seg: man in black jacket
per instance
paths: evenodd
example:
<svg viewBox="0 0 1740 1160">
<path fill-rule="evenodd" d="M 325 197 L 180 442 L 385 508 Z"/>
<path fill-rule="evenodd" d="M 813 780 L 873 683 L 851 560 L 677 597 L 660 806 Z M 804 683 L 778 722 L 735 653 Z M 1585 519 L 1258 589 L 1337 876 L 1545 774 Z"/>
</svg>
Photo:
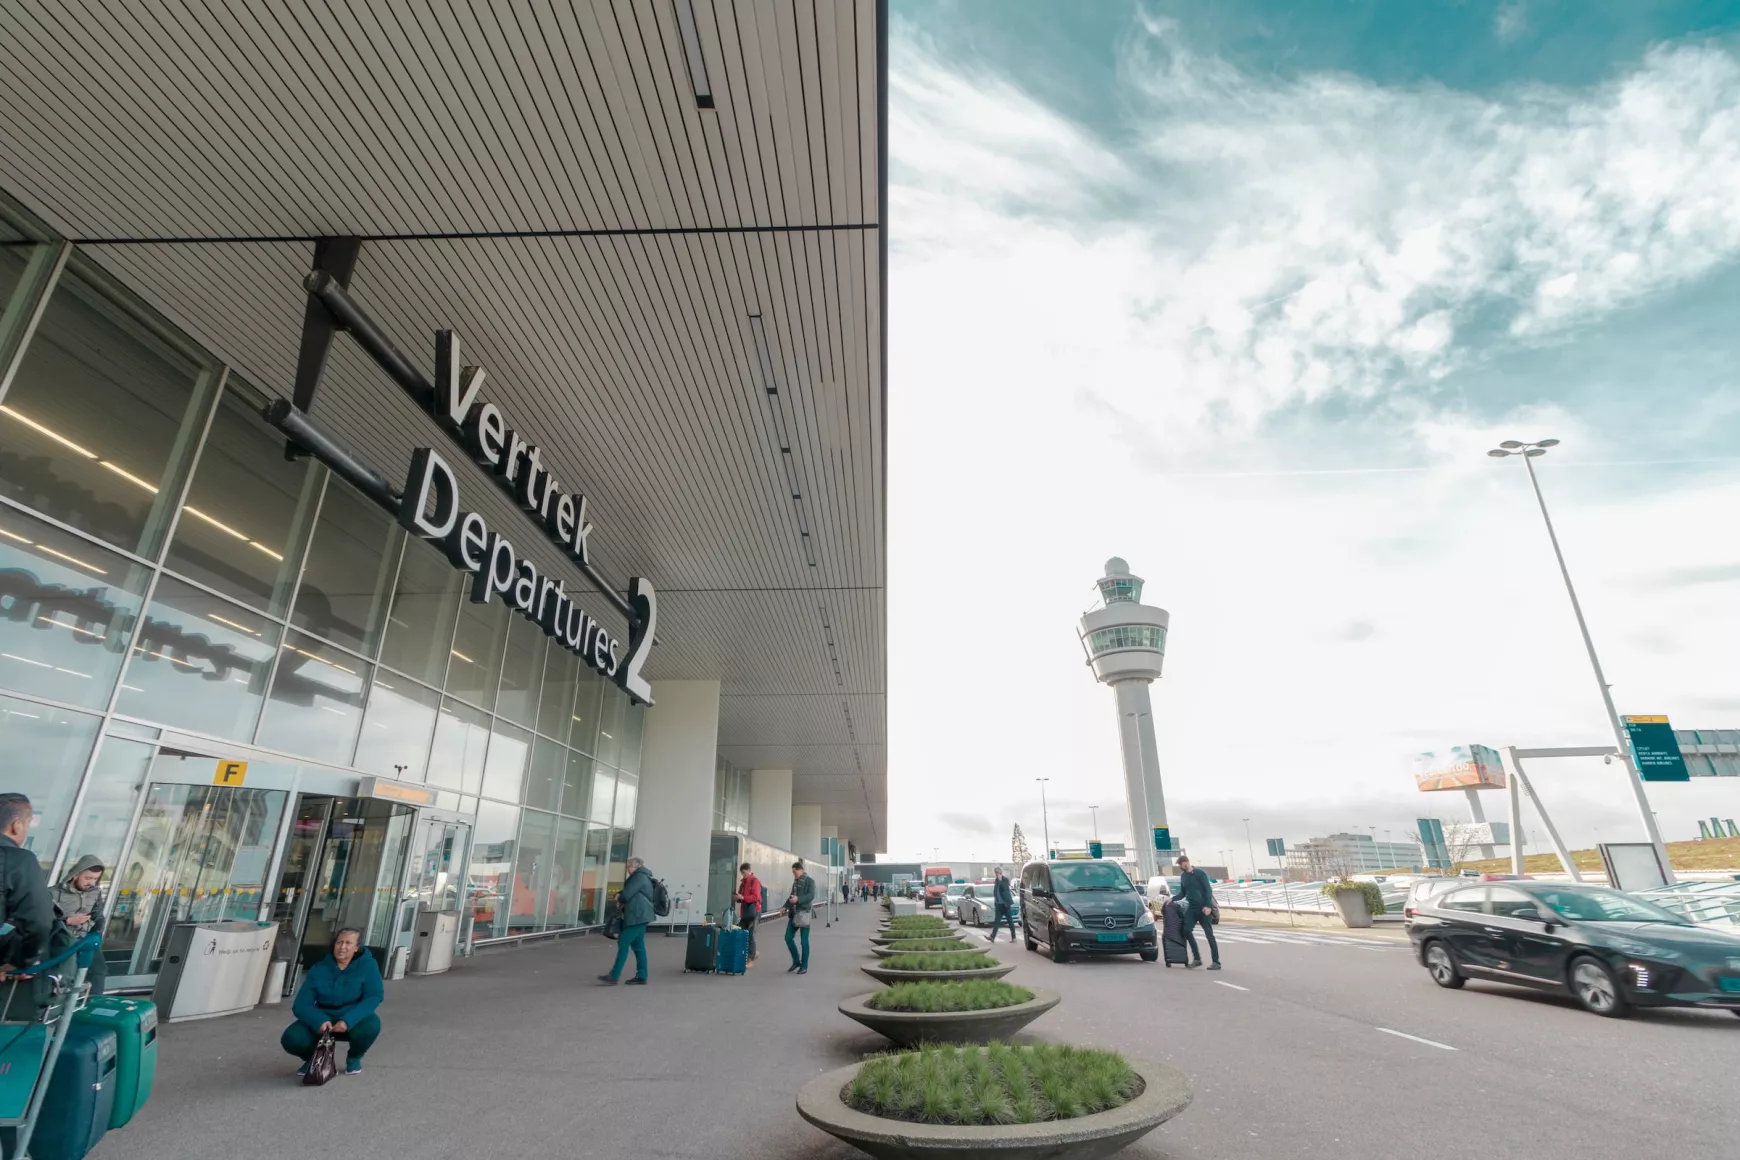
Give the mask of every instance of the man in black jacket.
<svg viewBox="0 0 1740 1160">
<path fill-rule="evenodd" d="M 1194 961 L 1185 965 L 1189 968 L 1202 966 L 1200 950 L 1192 929 L 1200 924 L 1210 946 L 1212 961 L 1209 970 L 1221 970 L 1218 946 L 1212 926 L 1218 917 L 1209 879 L 1205 871 L 1194 868 L 1187 857 L 1181 856 L 1177 862 L 1180 872 L 1180 884 L 1178 893 L 1175 897 L 1184 901 L 1186 910 L 1183 922 L 1183 932 Z"/>
<path fill-rule="evenodd" d="M 1010 930 L 1010 941 L 1014 942 L 1016 938 L 1013 922 L 1014 904 L 1010 880 L 1000 866 L 996 872 L 993 901 L 994 917 L 993 925 L 989 941 L 995 942 L 998 928 L 1005 925 Z"/>
<path fill-rule="evenodd" d="M 12 971 L 34 964 L 48 945 L 54 923 L 54 910 L 44 872 L 34 853 L 22 848 L 33 818 L 33 806 L 24 794 L 0 793 L 0 923 L 11 928 L 0 939 L 0 1018 L 11 1020 L 30 1020 L 40 1006 L 38 981 L 11 980 Z"/>
</svg>

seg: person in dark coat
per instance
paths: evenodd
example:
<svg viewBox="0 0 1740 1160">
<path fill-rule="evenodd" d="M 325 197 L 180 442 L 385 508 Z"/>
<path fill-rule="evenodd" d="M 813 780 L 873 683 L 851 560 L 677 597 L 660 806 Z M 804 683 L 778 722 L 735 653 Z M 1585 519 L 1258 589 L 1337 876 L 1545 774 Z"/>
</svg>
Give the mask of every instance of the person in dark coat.
<svg viewBox="0 0 1740 1160">
<path fill-rule="evenodd" d="M 653 877 L 640 858 L 632 856 L 626 862 L 628 874 L 618 898 L 622 924 L 617 953 L 611 970 L 599 978 L 604 983 L 617 984 L 632 948 L 636 962 L 636 975 L 627 982 L 633 985 L 646 985 L 648 972 L 645 939 L 647 928 L 655 916 Z"/>
<path fill-rule="evenodd" d="M 1209 878 L 1204 871 L 1193 867 L 1188 857 L 1180 857 L 1177 862 L 1180 872 L 1179 892 L 1175 897 L 1183 900 L 1186 908 L 1183 921 L 1183 932 L 1193 959 L 1186 968 L 1193 968 L 1202 965 L 1200 950 L 1193 932 L 1199 924 L 1210 946 L 1212 960 L 1208 970 L 1220 970 L 1221 965 L 1217 941 L 1214 934 L 1213 925 L 1218 916 Z"/>
<path fill-rule="evenodd" d="M 788 923 L 784 937 L 793 962 L 787 973 L 806 974 L 810 951 L 810 925 L 813 920 L 813 909 L 816 892 L 816 881 L 807 874 L 803 862 L 793 862 L 793 885 L 785 905 Z M 801 933 L 801 957 L 798 946 L 798 937 Z"/>
<path fill-rule="evenodd" d="M 1003 868 L 999 866 L 996 871 L 993 900 L 993 924 L 989 941 L 994 943 L 999 927 L 1007 927 L 1010 932 L 1010 941 L 1015 942 L 1016 934 L 1013 923 L 1014 911 L 1014 899 L 1010 881 Z"/>
<path fill-rule="evenodd" d="M 43 869 L 35 854 L 24 848 L 35 811 L 27 796 L 16 793 L 0 794 L 0 920 L 14 928 L 0 939 L 0 1017 L 10 1021 L 32 1021 L 51 998 L 47 979 L 14 979 L 13 971 L 36 964 L 48 947 L 55 927 L 54 907 Z"/>
<path fill-rule="evenodd" d="M 282 1049 L 304 1061 L 296 1074 L 305 1075 L 321 1035 L 329 1034 L 349 1045 L 343 1075 L 356 1075 L 362 1072 L 362 1059 L 382 1031 L 377 1010 L 384 997 L 383 979 L 373 955 L 361 947 L 361 934 L 356 928 L 342 928 L 335 934 L 329 955 L 310 967 L 293 1001 L 292 1010 L 297 1019 L 281 1034 Z"/>
</svg>

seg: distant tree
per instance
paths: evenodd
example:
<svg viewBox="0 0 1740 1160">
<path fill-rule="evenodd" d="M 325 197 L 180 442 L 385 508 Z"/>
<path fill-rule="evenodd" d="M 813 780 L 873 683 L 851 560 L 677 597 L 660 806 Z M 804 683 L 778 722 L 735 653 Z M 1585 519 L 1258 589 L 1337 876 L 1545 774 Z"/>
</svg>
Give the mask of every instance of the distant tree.
<svg viewBox="0 0 1740 1160">
<path fill-rule="evenodd" d="M 1019 824 L 1016 824 L 1013 829 L 1012 840 L 1012 859 L 1017 870 L 1032 858 L 1030 851 Z"/>
</svg>

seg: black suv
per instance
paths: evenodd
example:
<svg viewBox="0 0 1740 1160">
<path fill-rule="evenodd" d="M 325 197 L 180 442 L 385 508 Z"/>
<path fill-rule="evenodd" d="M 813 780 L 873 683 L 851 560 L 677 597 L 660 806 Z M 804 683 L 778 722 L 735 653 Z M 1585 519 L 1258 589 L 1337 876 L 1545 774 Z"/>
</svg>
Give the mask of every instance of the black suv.
<svg viewBox="0 0 1740 1160">
<path fill-rule="evenodd" d="M 1137 953 L 1148 963 L 1158 960 L 1159 946 L 1155 921 L 1145 901 L 1118 863 L 1101 860 L 1055 860 L 1029 862 L 1021 872 L 1021 917 L 1027 950 L 1034 951 L 1042 941 L 1049 947 L 1053 961 L 1064 962 L 1073 954 L 1099 955 Z"/>
</svg>

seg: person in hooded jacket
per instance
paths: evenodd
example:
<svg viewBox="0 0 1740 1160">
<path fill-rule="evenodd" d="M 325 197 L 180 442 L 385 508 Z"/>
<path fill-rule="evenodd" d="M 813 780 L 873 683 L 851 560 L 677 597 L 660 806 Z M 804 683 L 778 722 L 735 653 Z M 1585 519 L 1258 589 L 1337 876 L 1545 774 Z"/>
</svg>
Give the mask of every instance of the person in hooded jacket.
<svg viewBox="0 0 1740 1160">
<path fill-rule="evenodd" d="M 600 977 L 600 981 L 609 984 L 617 984 L 632 948 L 636 962 L 636 976 L 628 980 L 629 984 L 646 985 L 648 970 L 645 937 L 648 926 L 656 916 L 654 899 L 655 894 L 653 877 L 640 858 L 631 855 L 625 863 L 629 873 L 618 896 L 622 925 L 615 961 L 610 971 Z"/>
<path fill-rule="evenodd" d="M 101 860 L 92 855 L 85 855 L 75 863 L 59 884 L 51 888 L 50 895 L 69 936 L 76 941 L 91 933 L 103 931 L 104 899 L 100 884 L 105 868 Z M 86 978 L 93 995 L 103 994 L 106 969 L 101 950 L 93 956 Z"/>
<path fill-rule="evenodd" d="M 376 1012 L 385 995 L 382 977 L 374 956 L 361 946 L 361 934 L 356 928 L 343 928 L 335 933 L 329 955 L 309 968 L 291 1006 L 296 1019 L 281 1035 L 282 1049 L 304 1061 L 296 1075 L 304 1075 L 321 1036 L 328 1033 L 349 1045 L 343 1075 L 361 1074 L 362 1059 L 381 1033 L 381 1020 Z"/>
</svg>

